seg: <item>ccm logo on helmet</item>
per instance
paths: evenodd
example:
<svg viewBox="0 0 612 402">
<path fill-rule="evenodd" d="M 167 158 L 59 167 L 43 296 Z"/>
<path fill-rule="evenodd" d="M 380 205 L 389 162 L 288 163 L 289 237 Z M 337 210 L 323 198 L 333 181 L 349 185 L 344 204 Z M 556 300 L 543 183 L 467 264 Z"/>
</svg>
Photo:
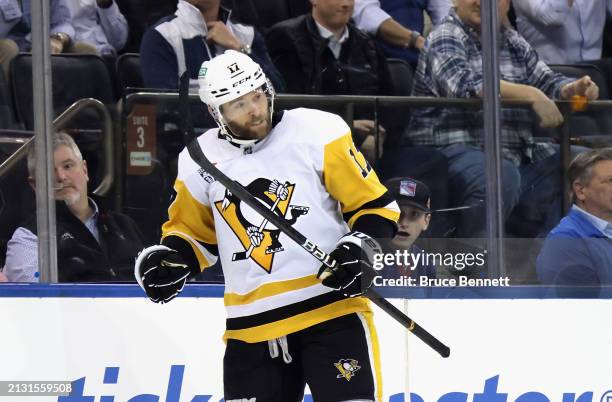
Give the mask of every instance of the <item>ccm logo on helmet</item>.
<svg viewBox="0 0 612 402">
<path fill-rule="evenodd" d="M 249 75 L 249 76 L 246 77 L 241 79 L 233 84 L 233 87 L 235 87 L 242 84 L 243 83 L 251 79 L 253 77 Z"/>
</svg>

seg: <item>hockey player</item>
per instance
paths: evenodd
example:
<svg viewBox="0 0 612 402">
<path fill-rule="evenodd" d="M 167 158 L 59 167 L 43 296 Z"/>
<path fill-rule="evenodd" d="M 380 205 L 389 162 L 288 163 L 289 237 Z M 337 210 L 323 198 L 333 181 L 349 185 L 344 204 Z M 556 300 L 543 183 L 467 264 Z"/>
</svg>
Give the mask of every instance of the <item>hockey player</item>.
<svg viewBox="0 0 612 402">
<path fill-rule="evenodd" d="M 227 190 L 193 161 L 185 149 L 179 156 L 178 174 L 175 184 L 176 198 L 169 209 L 169 219 L 163 226 L 162 244 L 144 249 L 136 260 L 136 279 L 154 302 L 168 302 L 181 291 L 189 275 L 196 274 L 220 259 L 225 278 L 224 302 L 227 312 L 225 339 L 227 343 L 224 360 L 224 400 L 256 400 L 260 402 L 301 402 L 307 382 L 315 401 L 379 401 L 382 396 L 378 346 L 369 301 L 360 295 L 371 285 L 371 276 L 361 275 L 360 264 L 369 264 L 362 252 L 373 252 L 368 236 L 390 238 L 394 235 L 399 208 L 353 143 L 348 125 L 338 116 L 321 111 L 303 108 L 273 113 L 274 90 L 258 64 L 239 52 L 227 52 L 202 64 L 199 74 L 200 97 L 219 126 L 202 134 L 197 140 L 207 158 L 221 171 L 244 186 L 268 208 L 284 218 L 338 261 L 336 268 L 329 270 Z"/>
</svg>

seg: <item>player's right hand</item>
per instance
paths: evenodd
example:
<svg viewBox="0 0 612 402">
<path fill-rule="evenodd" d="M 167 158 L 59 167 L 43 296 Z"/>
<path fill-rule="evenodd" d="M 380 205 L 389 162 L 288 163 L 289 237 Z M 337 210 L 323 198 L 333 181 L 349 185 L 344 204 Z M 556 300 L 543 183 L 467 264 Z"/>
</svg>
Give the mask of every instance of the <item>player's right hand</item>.
<svg viewBox="0 0 612 402">
<path fill-rule="evenodd" d="M 336 266 L 330 267 L 323 265 L 320 267 L 317 277 L 322 280 L 323 285 L 337 290 L 347 297 L 354 297 L 363 295 L 371 286 L 376 273 L 373 267 L 373 263 L 374 255 L 382 252 L 379 244 L 372 238 L 360 232 L 354 231 L 343 236 L 336 245 L 336 248 L 329 254 L 336 262 Z"/>
<path fill-rule="evenodd" d="M 138 283 L 152 301 L 158 303 L 167 303 L 179 294 L 182 290 L 190 273 L 190 269 L 180 254 L 174 250 L 162 245 L 157 245 L 146 248 L 139 254 L 135 264 L 135 276 Z"/>
</svg>

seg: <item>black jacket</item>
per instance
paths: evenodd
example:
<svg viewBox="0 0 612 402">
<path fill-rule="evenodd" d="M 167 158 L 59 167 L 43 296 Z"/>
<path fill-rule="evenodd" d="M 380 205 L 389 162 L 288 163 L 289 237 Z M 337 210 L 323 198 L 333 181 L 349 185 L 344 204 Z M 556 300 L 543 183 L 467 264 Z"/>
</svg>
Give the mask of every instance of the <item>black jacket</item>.
<svg viewBox="0 0 612 402">
<path fill-rule="evenodd" d="M 143 249 L 144 245 L 143 237 L 135 222 L 129 217 L 120 213 L 113 212 L 106 208 L 103 201 L 96 197 L 92 197 L 98 206 L 99 212 L 97 227 L 99 232 L 100 243 L 99 244 L 86 226 L 78 218 L 74 216 L 63 202 L 56 202 L 57 249 L 58 259 L 58 276 L 59 282 L 93 282 L 116 281 L 134 281 L 134 261 L 139 251 Z M 32 216 L 23 226 L 37 235 L 36 216 Z"/>
<path fill-rule="evenodd" d="M 328 47 L 328 40 L 321 37 L 311 13 L 281 22 L 271 27 L 266 37 L 269 52 L 273 61 L 283 76 L 287 87 L 287 92 L 309 94 L 382 95 L 392 95 L 390 76 L 384 55 L 372 38 L 349 23 L 349 37 L 342 45 L 340 56 L 337 61 Z"/>
</svg>

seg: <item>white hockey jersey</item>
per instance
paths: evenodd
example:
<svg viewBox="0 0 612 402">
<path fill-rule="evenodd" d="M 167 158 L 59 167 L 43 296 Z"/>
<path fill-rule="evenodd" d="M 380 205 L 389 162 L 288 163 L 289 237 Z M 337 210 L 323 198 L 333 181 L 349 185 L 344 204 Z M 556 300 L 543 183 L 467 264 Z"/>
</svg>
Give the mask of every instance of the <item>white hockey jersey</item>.
<svg viewBox="0 0 612 402">
<path fill-rule="evenodd" d="M 322 285 L 316 276 L 321 263 L 243 203 L 194 162 L 186 149 L 179 155 L 178 175 L 175 184 L 176 198 L 169 209 L 169 220 L 163 226 L 163 239 L 179 237 L 189 243 L 202 269 L 216 263 L 217 256 L 210 250 L 217 249 L 225 279 L 224 303 L 227 310 L 226 337 L 253 343 L 273 339 L 352 312 L 369 311 L 369 301 L 362 297 L 347 299 L 338 292 Z M 239 148 L 218 137 L 218 129 L 208 130 L 199 137 L 199 144 L 209 160 L 226 175 L 241 184 L 269 208 L 286 219 L 300 232 L 327 252 L 331 252 L 339 238 L 346 233 L 358 217 L 367 214 L 376 214 L 393 221 L 399 218 L 399 207 L 385 196 L 386 189 L 352 142 L 350 129 L 340 117 L 326 112 L 301 108 L 287 111 L 266 138 L 249 148 Z"/>
</svg>

